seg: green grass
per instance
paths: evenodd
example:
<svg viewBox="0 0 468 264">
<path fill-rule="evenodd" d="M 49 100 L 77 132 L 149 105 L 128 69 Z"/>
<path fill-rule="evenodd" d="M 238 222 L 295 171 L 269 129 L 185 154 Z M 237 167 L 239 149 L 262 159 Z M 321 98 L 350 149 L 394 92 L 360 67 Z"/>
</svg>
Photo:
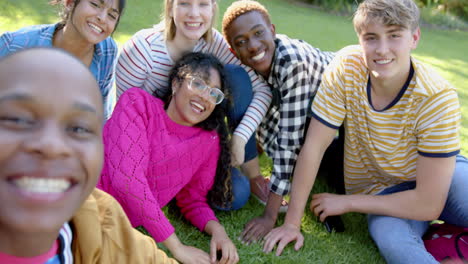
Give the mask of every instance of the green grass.
<svg viewBox="0 0 468 264">
<path fill-rule="evenodd" d="M 244 224 L 253 217 L 261 214 L 264 207 L 252 198 L 243 209 L 233 212 L 219 212 L 217 215 L 238 248 L 242 263 L 384 263 L 368 234 L 365 216 L 361 214 L 347 214 L 343 216 L 347 232 L 328 234 L 320 223 L 308 211 L 303 219 L 302 226 L 305 237 L 305 245 L 299 252 L 295 252 L 292 246 L 288 246 L 281 257 L 263 253 L 259 244 L 245 246 L 235 239 L 241 232 Z M 346 45 L 358 43 L 353 30 L 350 17 L 334 16 L 285 0 L 263 0 L 262 2 L 270 11 L 278 33 L 283 33 L 296 38 L 300 38 L 323 50 L 337 50 Z M 461 135 L 463 153 L 467 155 L 468 145 L 468 110 L 466 106 L 468 99 L 468 91 L 466 87 L 468 80 L 468 57 L 466 51 L 468 44 L 468 32 L 422 28 L 422 40 L 414 53 L 415 57 L 430 64 L 439 71 L 441 75 L 458 88 L 463 117 Z M 47 6 L 47 0 L 0 0 L 0 33 L 33 24 L 52 23 L 58 20 L 54 8 Z M 127 8 L 114 38 L 121 45 L 140 29 L 150 27 L 159 21 L 159 16 L 163 0 L 134 0 L 129 2 Z M 176 229 L 177 234 L 184 243 L 209 251 L 209 237 L 197 230 L 181 218 L 180 214 L 174 206 L 169 206 L 164 209 Z M 271 171 L 271 162 L 267 157 L 261 156 L 262 174 L 269 175 Z M 313 192 L 320 192 L 329 190 L 322 179 L 314 187 Z M 221 0 L 219 21 L 224 11 L 233 0 Z M 280 216 L 279 223 L 283 222 L 283 216 Z"/>
</svg>

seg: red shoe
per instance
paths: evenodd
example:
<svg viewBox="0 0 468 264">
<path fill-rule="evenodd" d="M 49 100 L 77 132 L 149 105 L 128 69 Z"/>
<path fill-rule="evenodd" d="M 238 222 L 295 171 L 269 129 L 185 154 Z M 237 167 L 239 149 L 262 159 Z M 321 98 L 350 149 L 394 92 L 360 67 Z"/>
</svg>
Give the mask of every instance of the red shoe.
<svg viewBox="0 0 468 264">
<path fill-rule="evenodd" d="M 261 204 L 266 205 L 266 204 L 270 190 L 269 189 L 269 178 L 266 178 L 261 175 L 258 176 L 250 180 L 250 183 L 251 193 Z M 279 210 L 280 213 L 284 213 L 287 211 L 288 207 L 288 203 L 287 201 L 283 199 L 280 207 Z"/>
</svg>

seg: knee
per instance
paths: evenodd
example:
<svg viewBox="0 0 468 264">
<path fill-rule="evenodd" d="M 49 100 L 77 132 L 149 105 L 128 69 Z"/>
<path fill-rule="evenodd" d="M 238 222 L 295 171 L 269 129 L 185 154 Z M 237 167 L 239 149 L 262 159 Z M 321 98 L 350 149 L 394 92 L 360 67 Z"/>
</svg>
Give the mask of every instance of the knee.
<svg viewBox="0 0 468 264">
<path fill-rule="evenodd" d="M 233 202 L 232 200 L 231 210 L 236 210 L 242 208 L 247 202 L 250 196 L 250 183 L 247 177 L 242 174 L 238 169 L 234 168 L 231 169 L 232 188 Z"/>
</svg>

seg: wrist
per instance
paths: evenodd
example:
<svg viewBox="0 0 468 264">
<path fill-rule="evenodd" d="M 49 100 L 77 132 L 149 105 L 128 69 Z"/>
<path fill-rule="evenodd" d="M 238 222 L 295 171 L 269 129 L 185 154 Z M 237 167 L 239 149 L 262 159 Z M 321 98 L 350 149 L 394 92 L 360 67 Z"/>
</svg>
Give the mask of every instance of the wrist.
<svg viewBox="0 0 468 264">
<path fill-rule="evenodd" d="M 264 217 L 273 221 L 274 222 L 276 222 L 278 215 L 279 211 L 283 198 L 282 196 L 270 191 L 268 196 L 268 200 L 265 209 L 264 213 Z"/>
<path fill-rule="evenodd" d="M 183 245 L 174 232 L 172 235 L 162 242 L 164 246 L 168 248 L 169 250 L 174 256 L 179 254 L 177 254 L 183 246 Z"/>
</svg>

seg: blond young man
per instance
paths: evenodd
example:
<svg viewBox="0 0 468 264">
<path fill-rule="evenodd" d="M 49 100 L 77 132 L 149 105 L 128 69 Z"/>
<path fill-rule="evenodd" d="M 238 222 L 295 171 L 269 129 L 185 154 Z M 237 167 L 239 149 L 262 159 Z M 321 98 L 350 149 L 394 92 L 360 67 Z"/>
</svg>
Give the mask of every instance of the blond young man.
<svg viewBox="0 0 468 264">
<path fill-rule="evenodd" d="M 464 193 L 468 186 L 468 161 L 457 153 L 461 152 L 458 131 L 460 123 L 460 108 L 455 88 L 428 67 L 410 56 L 411 51 L 416 48 L 420 38 L 419 11 L 413 0 L 366 0 L 360 4 L 353 21 L 361 45 L 344 48 L 335 58 L 325 73 L 312 107 L 313 116 L 305 142 L 298 159 L 291 192 L 291 199 L 284 225 L 271 231 L 265 238 L 264 251 L 269 253 L 278 242 L 276 254 L 280 255 L 285 246 L 292 241 L 296 241 L 294 248 L 298 250 L 303 245 L 303 237 L 300 231 L 301 218 L 323 154 L 341 124 L 345 124 L 345 159 L 344 163 L 346 195 L 324 193 L 312 195 L 310 209 L 322 221 L 328 216 L 356 212 L 368 214 L 369 232 L 387 263 L 438 263 L 425 249 L 421 238 L 427 229 L 430 220 L 439 219 L 460 226 L 468 227 L 468 196 Z"/>
</svg>

